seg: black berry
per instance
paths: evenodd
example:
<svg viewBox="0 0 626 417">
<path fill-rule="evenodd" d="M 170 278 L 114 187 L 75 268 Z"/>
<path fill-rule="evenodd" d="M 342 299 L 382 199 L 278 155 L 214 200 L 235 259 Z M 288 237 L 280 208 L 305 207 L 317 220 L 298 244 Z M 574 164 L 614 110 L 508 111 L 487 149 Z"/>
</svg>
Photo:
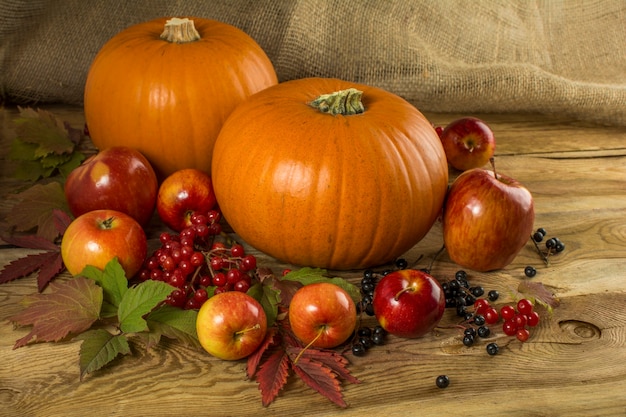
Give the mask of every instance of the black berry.
<svg viewBox="0 0 626 417">
<path fill-rule="evenodd" d="M 449 385 L 450 381 L 448 376 L 446 375 L 439 375 L 436 379 L 436 386 L 440 388 L 447 388 Z"/>
<path fill-rule="evenodd" d="M 492 356 L 495 355 L 497 355 L 499 352 L 499 348 L 497 344 L 498 343 L 493 342 L 488 344 L 487 343 L 486 349 L 487 353 Z"/>
<path fill-rule="evenodd" d="M 537 272 L 535 268 L 532 266 L 526 266 L 524 272 L 527 277 L 531 278 L 535 276 Z"/>
<path fill-rule="evenodd" d="M 496 290 L 490 290 L 488 294 L 488 299 L 491 301 L 496 301 L 499 297 L 499 292 Z"/>
</svg>

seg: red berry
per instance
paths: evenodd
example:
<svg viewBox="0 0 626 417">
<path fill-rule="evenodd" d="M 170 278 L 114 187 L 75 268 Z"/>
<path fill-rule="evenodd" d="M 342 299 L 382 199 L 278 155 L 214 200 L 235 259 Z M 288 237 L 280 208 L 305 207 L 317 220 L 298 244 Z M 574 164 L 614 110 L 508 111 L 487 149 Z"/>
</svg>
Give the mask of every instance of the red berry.
<svg viewBox="0 0 626 417">
<path fill-rule="evenodd" d="M 517 311 L 522 314 L 526 315 L 530 314 L 533 310 L 533 305 L 531 301 L 527 299 L 520 299 L 517 304 Z"/>
<path fill-rule="evenodd" d="M 528 326 L 534 327 L 535 326 L 539 323 L 540 318 L 539 314 L 535 311 L 533 311 L 528 315 L 527 316 L 527 322 Z"/>
<path fill-rule="evenodd" d="M 244 293 L 247 292 L 250 287 L 250 284 L 245 280 L 241 280 L 236 283 L 235 282 L 234 289 L 235 291 L 244 292 Z"/>
<path fill-rule="evenodd" d="M 513 320 L 518 330 L 519 329 L 524 329 L 527 324 L 527 319 L 525 315 L 520 313 L 519 313 L 514 316 Z"/>
<path fill-rule="evenodd" d="M 223 287 L 227 284 L 227 279 L 225 274 L 220 272 L 215 274 L 212 279 L 213 284 L 217 287 Z"/>
<path fill-rule="evenodd" d="M 506 320 L 512 319 L 515 315 L 516 313 L 515 308 L 509 305 L 505 305 L 500 309 L 500 313 L 503 319 Z"/>
<path fill-rule="evenodd" d="M 232 285 L 236 284 L 236 283 L 242 279 L 242 277 L 243 273 L 238 269 L 234 268 L 228 270 L 226 274 L 227 282 Z"/>
<path fill-rule="evenodd" d="M 482 315 L 490 306 L 490 305 L 489 301 L 483 298 L 478 298 L 475 302 L 474 304 L 475 314 L 479 314 Z"/>
<path fill-rule="evenodd" d="M 253 270 L 256 268 L 256 258 L 252 255 L 247 255 L 242 258 L 241 263 L 241 269 L 245 272 Z"/>
<path fill-rule="evenodd" d="M 244 256 L 245 252 L 245 251 L 243 246 L 239 244 L 234 244 L 231 248 L 230 252 L 233 257 L 240 257 Z"/>
<path fill-rule="evenodd" d="M 498 312 L 495 308 L 491 307 L 490 307 L 485 310 L 484 314 L 485 322 L 488 324 L 493 324 L 497 323 L 500 319 Z"/>
<path fill-rule="evenodd" d="M 517 327 L 515 323 L 512 319 L 507 319 L 503 324 L 503 331 L 506 335 L 511 336 L 515 335 L 517 331 Z"/>
<path fill-rule="evenodd" d="M 204 255 L 200 252 L 194 252 L 189 259 L 192 266 L 197 267 L 204 264 L 205 260 Z"/>
<path fill-rule="evenodd" d="M 517 339 L 523 342 L 527 341 L 530 335 L 529 331 L 527 329 L 523 328 L 524 329 L 517 329 L 516 334 Z"/>
</svg>

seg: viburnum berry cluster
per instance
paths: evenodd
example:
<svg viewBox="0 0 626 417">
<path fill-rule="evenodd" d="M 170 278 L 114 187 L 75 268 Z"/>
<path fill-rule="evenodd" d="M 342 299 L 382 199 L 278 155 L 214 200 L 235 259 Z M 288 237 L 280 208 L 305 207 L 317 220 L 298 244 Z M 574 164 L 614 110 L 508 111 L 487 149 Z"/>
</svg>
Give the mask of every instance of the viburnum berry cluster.
<svg viewBox="0 0 626 417">
<path fill-rule="evenodd" d="M 502 329 L 507 336 L 514 336 L 523 343 L 530 338 L 530 328 L 537 326 L 540 320 L 540 316 L 534 309 L 533 303 L 524 297 L 517 302 L 515 307 L 507 304 L 499 308 L 499 312 L 495 307 L 491 306 L 488 300 L 484 299 L 477 299 L 474 306 L 475 316 L 483 316 L 486 324 L 496 324 L 503 320 Z"/>
<path fill-rule="evenodd" d="M 161 246 L 148 257 L 139 275 L 139 280 L 144 281 L 149 279 L 166 282 L 176 288 L 164 302 L 175 307 L 198 310 L 211 295 L 227 291 L 236 291 L 247 292 L 255 280 L 256 258 L 252 255 L 246 253 L 242 245 L 225 237 L 220 223 L 222 214 L 217 210 L 210 210 L 205 214 L 195 213 L 190 216 L 191 225 L 177 233 L 162 232 L 159 236 Z"/>
</svg>

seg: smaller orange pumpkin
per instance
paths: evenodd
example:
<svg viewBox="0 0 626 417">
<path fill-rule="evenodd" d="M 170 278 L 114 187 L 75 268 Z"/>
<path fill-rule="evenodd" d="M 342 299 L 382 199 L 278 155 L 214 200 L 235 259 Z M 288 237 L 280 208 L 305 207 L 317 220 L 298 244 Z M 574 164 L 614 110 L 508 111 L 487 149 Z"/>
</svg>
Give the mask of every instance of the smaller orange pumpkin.
<svg viewBox="0 0 626 417">
<path fill-rule="evenodd" d="M 412 247 L 426 235 L 441 211 L 448 183 L 448 167 L 443 147 L 431 123 L 413 106 L 403 99 L 382 89 L 335 79 L 309 78 L 281 83 L 256 94 L 237 107 L 225 123 L 214 147 L 212 177 L 217 200 L 226 219 L 243 240 L 260 250 L 281 260 L 295 264 L 332 269 L 352 269 L 376 266 L 393 260 Z"/>
<path fill-rule="evenodd" d="M 213 145 L 223 123 L 235 106 L 252 94 L 277 83 L 277 78 L 272 64 L 263 50 L 249 35 L 231 25 L 203 18 L 166 19 L 162 18 L 132 26 L 118 33 L 103 46 L 92 63 L 86 82 L 84 96 L 84 111 L 89 132 L 95 146 L 102 150 L 114 146 L 124 145 L 140 150 L 152 164 L 161 180 L 179 169 L 194 168 L 210 173 Z"/>
</svg>

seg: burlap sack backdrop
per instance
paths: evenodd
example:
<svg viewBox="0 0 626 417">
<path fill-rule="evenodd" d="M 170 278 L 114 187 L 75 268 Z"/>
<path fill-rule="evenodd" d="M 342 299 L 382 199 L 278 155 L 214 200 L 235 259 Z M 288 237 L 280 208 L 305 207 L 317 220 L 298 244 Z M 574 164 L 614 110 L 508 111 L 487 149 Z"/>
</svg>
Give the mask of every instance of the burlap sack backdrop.
<svg viewBox="0 0 626 417">
<path fill-rule="evenodd" d="M 201 1 L 131 0 L 88 1 L 84 0 L 0 0 L 0 90 L 5 100 L 20 103 L 47 102 L 81 103 L 84 83 L 90 63 L 102 45 L 118 31 L 133 24 L 161 16 L 196 16 L 216 19 L 243 29 L 263 47 L 274 64 L 281 81 L 310 76 L 335 77 L 385 88 L 409 100 L 423 111 L 475 113 L 484 112 L 531 112 L 554 113 L 602 124 L 626 125 L 626 1 L 622 0 L 352 0 L 205 0 Z"/>
</svg>

